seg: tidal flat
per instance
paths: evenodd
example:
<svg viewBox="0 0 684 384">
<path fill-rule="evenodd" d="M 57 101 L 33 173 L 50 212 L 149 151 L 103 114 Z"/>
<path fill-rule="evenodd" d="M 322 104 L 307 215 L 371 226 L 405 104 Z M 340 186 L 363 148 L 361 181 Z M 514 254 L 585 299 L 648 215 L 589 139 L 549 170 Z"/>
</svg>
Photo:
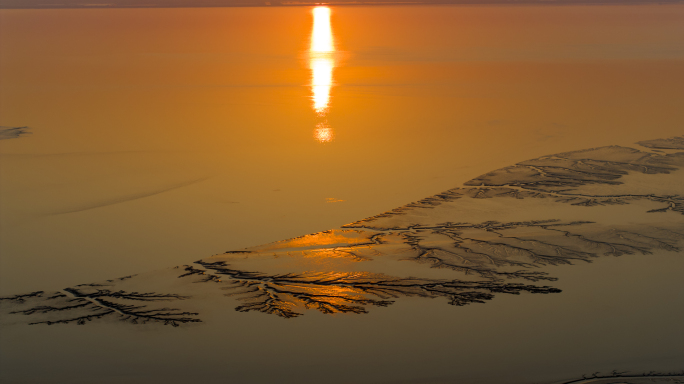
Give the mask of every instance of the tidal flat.
<svg viewBox="0 0 684 384">
<path fill-rule="evenodd" d="M 613 5 L 609 6 L 433 6 L 154 9 L 0 10 L 0 267 L 0 380 L 9 383 L 119 383 L 212 381 L 250 383 L 684 383 L 684 283 L 684 169 L 684 5 Z"/>
<path fill-rule="evenodd" d="M 16 359 L 16 374 L 23 378 L 28 367 L 21 367 L 23 342 L 40 343 L 42 354 L 59 347 L 51 361 L 61 361 L 63 379 L 86 382 L 104 377 L 122 380 L 107 370 L 122 352 L 97 351 L 85 363 L 95 371 L 74 374 L 69 362 L 96 342 L 139 350 L 144 339 L 146 354 L 175 339 L 177 353 L 164 353 L 173 373 L 137 368 L 126 381 L 153 377 L 182 383 L 201 370 L 208 380 L 229 367 L 231 380 L 242 382 L 501 382 L 549 382 L 592 370 L 592 374 L 570 382 L 633 383 L 682 381 L 682 312 L 681 247 L 684 242 L 683 191 L 684 137 L 638 142 L 637 148 L 613 146 L 546 156 L 490 172 L 455 188 L 387 212 L 326 231 L 256 247 L 232 251 L 176 267 L 65 288 L 0 297 L 5 341 L 14 347 L 3 359 Z M 84 331 L 93 338 L 68 345 L 51 338 L 73 336 Z M 193 366 L 224 358 L 219 371 Z M 36 375 L 37 382 L 54 380 L 55 370 L 47 378 Z M 50 343 L 40 337 L 50 325 Z M 263 359 L 268 359 L 271 369 L 258 369 Z M 401 381 L 406 376 L 416 377 L 415 381 Z M 331 378 L 330 371 L 345 370 Z M 191 359 L 182 349 L 192 349 Z"/>
</svg>

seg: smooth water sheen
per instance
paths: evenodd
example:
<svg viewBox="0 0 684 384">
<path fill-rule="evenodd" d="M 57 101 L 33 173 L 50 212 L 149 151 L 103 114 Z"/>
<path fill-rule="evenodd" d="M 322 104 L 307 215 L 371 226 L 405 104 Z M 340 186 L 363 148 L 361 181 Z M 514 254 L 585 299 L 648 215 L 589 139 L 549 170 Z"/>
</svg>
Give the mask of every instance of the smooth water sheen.
<svg viewBox="0 0 684 384">
<path fill-rule="evenodd" d="M 544 155 L 681 135 L 684 125 L 684 5 L 612 6 L 434 6 L 148 9 L 0 10 L 0 127 L 29 127 L 30 134 L 0 137 L 0 295 L 62 288 L 184 264 L 212 255 L 338 227 L 453 188 L 490 171 Z M 3 336 L 2 360 L 9 383 L 28 377 L 34 382 L 189 382 L 198 378 L 241 382 L 420 383 L 526 383 L 574 378 L 579 374 L 628 366 L 633 370 L 669 369 L 677 363 L 675 321 L 681 318 L 681 252 L 658 252 L 648 259 L 634 255 L 557 269 L 562 295 L 501 296 L 486 305 L 451 308 L 436 300 L 413 300 L 372 311 L 368 316 L 314 314 L 288 321 L 259 313 L 236 313 L 233 305 L 204 307 L 206 324 L 177 329 L 99 325 L 13 326 Z M 612 221 L 630 221 L 628 209 Z"/>
<path fill-rule="evenodd" d="M 58 286 L 155 268 L 226 251 L 334 227 L 439 192 L 492 169 L 537 156 L 569 150 L 671 136 L 682 132 L 684 89 L 684 6 L 584 6 L 534 7 L 400 6 L 396 7 L 284 8 L 42 10 L 5 10 L 1 12 L 0 126 L 29 126 L 33 134 L 1 142 L 1 291 L 7 293 L 48 285 Z"/>
</svg>

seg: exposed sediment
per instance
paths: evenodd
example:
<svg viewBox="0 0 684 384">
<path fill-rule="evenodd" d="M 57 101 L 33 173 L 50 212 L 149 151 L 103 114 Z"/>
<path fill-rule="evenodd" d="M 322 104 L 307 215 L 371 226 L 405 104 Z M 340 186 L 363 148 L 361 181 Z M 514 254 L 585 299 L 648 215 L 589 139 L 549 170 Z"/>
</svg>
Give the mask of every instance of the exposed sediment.
<svg viewBox="0 0 684 384">
<path fill-rule="evenodd" d="M 434 298 L 455 306 L 487 302 L 498 294 L 555 293 L 553 266 L 589 262 L 600 257 L 634 254 L 647 255 L 656 251 L 681 252 L 684 236 L 684 137 L 639 142 L 641 149 L 611 146 L 540 157 L 487 173 L 455 188 L 381 214 L 326 231 L 243 250 L 231 251 L 154 275 L 148 274 L 113 279 L 101 284 L 87 284 L 52 293 L 37 292 L 0 298 L 3 313 L 25 316 L 28 324 L 86 323 L 97 320 L 116 319 L 131 323 L 156 323 L 174 325 L 200 322 L 201 314 L 185 306 L 195 300 L 192 292 L 215 292 L 237 301 L 236 312 L 256 311 L 288 318 L 300 316 L 310 308 L 325 313 L 366 313 L 369 308 L 389 306 L 404 297 Z M 173 278 L 173 293 L 159 283 Z M 174 301 L 174 309 L 158 303 Z"/>
</svg>

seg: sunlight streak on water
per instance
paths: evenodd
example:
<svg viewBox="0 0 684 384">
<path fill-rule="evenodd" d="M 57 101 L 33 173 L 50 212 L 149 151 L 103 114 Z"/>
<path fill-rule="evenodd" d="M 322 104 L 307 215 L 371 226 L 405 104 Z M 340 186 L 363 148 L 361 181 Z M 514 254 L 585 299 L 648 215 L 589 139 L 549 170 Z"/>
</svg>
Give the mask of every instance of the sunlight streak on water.
<svg viewBox="0 0 684 384">
<path fill-rule="evenodd" d="M 333 55 L 335 51 L 330 19 L 330 8 L 321 6 L 313 8 L 313 25 L 311 37 L 310 56 L 311 81 L 313 109 L 321 118 L 329 111 L 330 95 L 333 84 L 333 70 L 335 66 L 335 61 Z M 328 142 L 332 140 L 333 136 L 332 128 L 323 123 L 319 123 L 314 133 L 315 138 L 320 142 Z"/>
<path fill-rule="evenodd" d="M 312 83 L 313 103 L 314 109 L 320 116 L 326 113 L 329 107 L 330 91 L 332 87 L 332 73 L 334 65 L 334 62 L 332 58 L 312 58 L 311 62 L 312 78 Z"/>
<path fill-rule="evenodd" d="M 324 143 L 331 142 L 334 137 L 334 133 L 332 129 L 327 124 L 323 123 L 319 123 L 314 131 L 314 136 L 319 142 Z"/>
<path fill-rule="evenodd" d="M 330 8 L 321 6 L 313 8 L 313 13 L 314 21 L 311 40 L 311 52 L 319 53 L 332 52 L 334 51 L 333 39 L 330 21 Z"/>
</svg>

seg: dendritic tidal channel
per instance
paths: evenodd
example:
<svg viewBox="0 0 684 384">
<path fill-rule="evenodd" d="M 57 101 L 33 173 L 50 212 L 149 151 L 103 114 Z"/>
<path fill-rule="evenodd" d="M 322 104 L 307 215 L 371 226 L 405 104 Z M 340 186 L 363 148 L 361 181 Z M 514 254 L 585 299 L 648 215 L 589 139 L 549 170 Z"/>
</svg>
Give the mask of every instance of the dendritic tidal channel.
<svg viewBox="0 0 684 384">
<path fill-rule="evenodd" d="M 453 189 L 340 228 L 216 256 L 161 271 L 71 287 L 55 292 L 39 291 L 0 298 L 3 316 L 15 316 L 32 325 L 79 324 L 115 319 L 133 324 L 156 323 L 174 326 L 202 322 L 202 314 L 191 304 L 196 300 L 205 300 L 213 294 L 231 298 L 237 312 L 259 312 L 292 319 L 314 309 L 325 314 L 347 313 L 364 314 L 372 307 L 386 307 L 406 297 L 434 298 L 454 306 L 488 302 L 498 294 L 556 294 L 562 292 L 554 286 L 553 266 L 589 262 L 601 256 L 647 255 L 657 250 L 680 252 L 684 234 L 684 136 L 636 143 L 633 147 L 611 146 L 545 156 L 490 172 Z"/>
</svg>

